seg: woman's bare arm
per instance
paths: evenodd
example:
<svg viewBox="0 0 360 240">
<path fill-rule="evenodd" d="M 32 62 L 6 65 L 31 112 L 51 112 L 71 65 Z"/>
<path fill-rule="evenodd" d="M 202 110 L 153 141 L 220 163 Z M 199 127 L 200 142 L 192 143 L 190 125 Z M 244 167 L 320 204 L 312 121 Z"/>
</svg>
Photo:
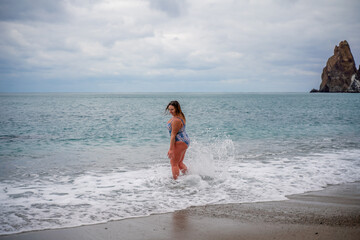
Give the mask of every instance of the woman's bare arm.
<svg viewBox="0 0 360 240">
<path fill-rule="evenodd" d="M 173 152 L 175 145 L 175 138 L 178 132 L 182 126 L 181 120 L 177 119 L 174 119 L 171 124 L 172 128 L 172 130 L 170 140 L 170 145 L 168 153 L 168 157 L 171 159 L 173 156 Z"/>
</svg>

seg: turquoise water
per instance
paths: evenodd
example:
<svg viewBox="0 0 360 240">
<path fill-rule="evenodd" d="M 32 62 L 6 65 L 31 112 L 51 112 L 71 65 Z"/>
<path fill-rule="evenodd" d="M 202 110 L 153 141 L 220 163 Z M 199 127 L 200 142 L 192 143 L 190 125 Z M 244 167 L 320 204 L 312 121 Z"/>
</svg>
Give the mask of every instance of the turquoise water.
<svg viewBox="0 0 360 240">
<path fill-rule="evenodd" d="M 114 94 L 87 93 L 45 94 L 0 94 L 0 199 L 2 207 L 0 211 L 0 234 L 19 232 L 40 229 L 76 226 L 176 210 L 191 206 L 218 203 L 263 201 L 284 199 L 285 195 L 319 189 L 327 185 L 360 180 L 360 94 L 331 94 L 277 93 L 272 94 L 172 93 Z M 187 119 L 187 130 L 192 142 L 185 159 L 190 170 L 189 175 L 183 176 L 177 181 L 172 180 L 167 153 L 169 142 L 166 121 L 171 117 L 163 112 L 170 100 L 179 100 Z"/>
</svg>

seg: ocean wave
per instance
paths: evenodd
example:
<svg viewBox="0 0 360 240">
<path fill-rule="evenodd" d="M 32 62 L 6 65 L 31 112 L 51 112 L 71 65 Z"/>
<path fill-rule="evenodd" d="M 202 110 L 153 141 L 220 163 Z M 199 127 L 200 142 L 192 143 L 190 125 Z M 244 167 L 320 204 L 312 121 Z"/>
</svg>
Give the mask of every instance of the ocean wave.
<svg viewBox="0 0 360 240">
<path fill-rule="evenodd" d="M 134 169 L 123 167 L 115 167 L 112 172 L 96 171 L 88 171 L 78 175 L 49 175 L 45 177 L 38 175 L 33 175 L 30 182 L 27 178 L 7 180 L 0 182 L 0 201 L 2 205 L 0 212 L 0 234 L 7 234 L 35 230 L 78 226 L 158 213 L 170 212 L 192 206 L 222 203 L 234 203 L 279 200 L 286 199 L 286 195 L 321 189 L 330 184 L 338 184 L 360 180 L 358 173 L 360 169 L 360 150 L 335 151 L 328 153 L 309 153 L 305 155 L 284 157 L 280 156 L 264 159 L 248 158 L 236 151 L 236 144 L 229 139 L 215 141 L 213 144 L 204 144 L 193 141 L 187 153 L 186 162 L 189 168 L 188 174 L 182 176 L 176 181 L 171 178 L 170 167 L 166 159 L 148 167 Z"/>
</svg>

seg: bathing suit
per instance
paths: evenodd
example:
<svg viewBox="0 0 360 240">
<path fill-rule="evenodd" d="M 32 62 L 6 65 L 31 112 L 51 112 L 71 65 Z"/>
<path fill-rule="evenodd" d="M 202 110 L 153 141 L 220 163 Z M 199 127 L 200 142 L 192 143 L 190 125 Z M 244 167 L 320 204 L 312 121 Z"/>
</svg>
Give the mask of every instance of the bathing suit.
<svg viewBox="0 0 360 240">
<path fill-rule="evenodd" d="M 184 121 L 180 118 L 179 118 L 181 121 L 183 125 L 181 129 L 180 129 L 175 137 L 175 141 L 181 141 L 185 143 L 189 146 L 190 142 L 190 139 L 187 134 L 185 130 L 185 125 Z M 171 120 L 171 122 L 167 124 L 167 127 L 169 131 L 170 136 L 171 136 L 172 128 L 171 124 L 173 120 Z"/>
</svg>

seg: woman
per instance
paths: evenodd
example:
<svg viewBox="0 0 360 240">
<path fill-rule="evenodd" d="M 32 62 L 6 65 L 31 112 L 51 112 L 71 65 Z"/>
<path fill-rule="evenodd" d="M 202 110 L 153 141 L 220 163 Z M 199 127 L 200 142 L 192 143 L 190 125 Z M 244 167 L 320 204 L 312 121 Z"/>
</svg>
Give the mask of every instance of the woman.
<svg viewBox="0 0 360 240">
<path fill-rule="evenodd" d="M 170 160 L 172 171 L 173 178 L 176 180 L 180 174 L 180 170 L 184 175 L 186 173 L 187 169 L 186 165 L 183 162 L 186 151 L 190 143 L 190 140 L 185 130 L 186 120 L 185 116 L 182 111 L 180 105 L 177 101 L 171 101 L 167 106 L 165 110 L 169 112 L 173 117 L 167 122 L 167 127 L 169 131 L 170 135 L 170 147 L 168 152 L 168 156 Z"/>
</svg>

